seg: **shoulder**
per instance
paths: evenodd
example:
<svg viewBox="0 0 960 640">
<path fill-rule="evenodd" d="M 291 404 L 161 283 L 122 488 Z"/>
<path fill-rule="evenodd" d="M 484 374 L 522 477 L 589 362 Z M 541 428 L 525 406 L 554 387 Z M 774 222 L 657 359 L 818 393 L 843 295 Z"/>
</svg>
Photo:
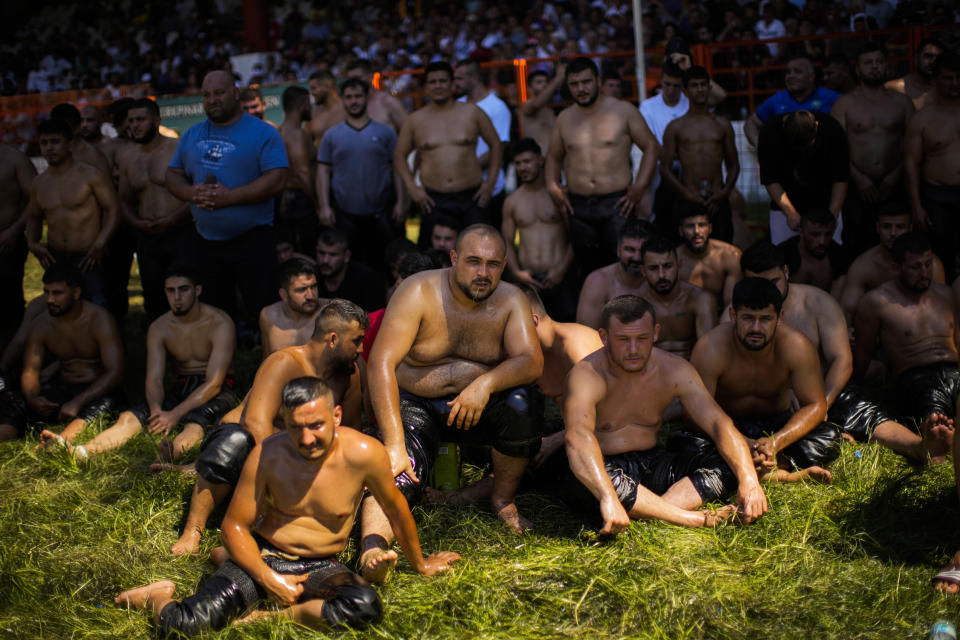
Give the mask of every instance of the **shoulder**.
<svg viewBox="0 0 960 640">
<path fill-rule="evenodd" d="M 711 238 L 710 242 L 712 246 L 716 248 L 716 255 L 719 256 L 726 266 L 739 268 L 739 261 L 742 254 L 741 250 L 732 244 Z"/>
<path fill-rule="evenodd" d="M 336 435 L 339 442 L 344 460 L 352 465 L 365 466 L 382 462 L 387 455 L 383 444 L 378 440 L 364 434 L 348 425 L 341 425 L 337 428 Z"/>
<path fill-rule="evenodd" d="M 603 287 L 605 290 L 608 285 L 612 276 L 612 269 L 616 268 L 616 264 L 599 268 L 591 272 L 584 281 L 583 289 L 585 290 Z"/>
<path fill-rule="evenodd" d="M 204 303 L 200 303 L 202 312 L 208 317 L 212 319 L 217 325 L 226 325 L 233 326 L 233 322 L 230 316 L 222 310 L 214 306 Z M 274 304 L 281 304 L 279 301 Z M 263 309 L 266 310 L 267 306 Z"/>
<path fill-rule="evenodd" d="M 148 326 L 148 337 L 164 337 L 169 331 L 173 316 L 171 312 L 167 311 L 161 315 Z"/>
<path fill-rule="evenodd" d="M 113 317 L 107 309 L 98 305 L 84 301 L 82 301 L 84 306 L 83 313 L 90 321 L 95 330 L 94 333 L 100 331 L 104 331 L 108 333 L 118 333 L 117 325 Z"/>
<path fill-rule="evenodd" d="M 789 359 L 798 358 L 808 358 L 812 354 L 816 357 L 816 350 L 810 340 L 800 331 L 782 322 L 781 322 L 777 329 L 776 342 L 781 348 L 780 352 L 785 354 Z"/>
</svg>

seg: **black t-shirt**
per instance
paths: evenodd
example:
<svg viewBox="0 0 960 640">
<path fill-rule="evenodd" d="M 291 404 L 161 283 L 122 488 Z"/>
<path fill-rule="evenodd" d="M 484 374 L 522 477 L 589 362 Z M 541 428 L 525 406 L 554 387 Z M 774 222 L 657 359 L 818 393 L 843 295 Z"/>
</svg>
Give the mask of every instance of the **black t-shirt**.
<svg viewBox="0 0 960 640">
<path fill-rule="evenodd" d="M 849 158 L 846 134 L 839 123 L 829 115 L 815 112 L 818 128 L 816 138 L 812 147 L 798 152 L 793 151 L 785 145 L 782 125 L 785 114 L 770 119 L 761 129 L 758 144 L 761 184 L 780 183 L 797 212 L 814 207 L 825 208 L 829 206 L 833 182 L 849 182 Z"/>
<path fill-rule="evenodd" d="M 837 280 L 847 272 L 851 261 L 841 245 L 831 240 L 827 249 L 827 256 L 833 279 Z M 776 246 L 783 252 L 783 254 L 788 268 L 791 274 L 799 273 L 801 263 L 801 257 L 799 247 L 799 236 L 794 236 Z"/>
<path fill-rule="evenodd" d="M 369 313 L 385 307 L 386 297 L 386 287 L 382 276 L 371 268 L 359 262 L 352 261 L 347 263 L 345 276 L 339 288 L 333 291 L 328 289 L 322 276 L 318 282 L 319 294 L 320 298 L 342 298 L 355 303 Z"/>
</svg>

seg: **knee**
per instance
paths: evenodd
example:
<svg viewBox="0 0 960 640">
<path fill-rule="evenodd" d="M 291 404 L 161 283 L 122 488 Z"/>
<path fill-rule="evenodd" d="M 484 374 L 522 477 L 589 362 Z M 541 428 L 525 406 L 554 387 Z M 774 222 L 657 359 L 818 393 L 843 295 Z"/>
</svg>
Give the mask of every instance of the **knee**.
<svg viewBox="0 0 960 640">
<path fill-rule="evenodd" d="M 336 587 L 336 597 L 324 602 L 321 613 L 322 618 L 334 629 L 341 629 L 346 627 L 361 628 L 377 622 L 382 618 L 382 605 L 375 589 L 368 585 L 349 584 Z"/>
<path fill-rule="evenodd" d="M 201 452 L 196 464 L 196 469 L 199 475 L 211 483 L 235 485 L 247 457 L 255 444 L 253 437 L 246 429 L 236 424 L 225 424 L 210 433 L 201 445 Z"/>
<path fill-rule="evenodd" d="M 528 458 L 534 456 L 539 449 L 543 428 L 542 397 L 526 386 L 509 390 L 504 400 L 503 413 L 498 441 L 494 445 L 497 450 L 508 456 Z"/>
<path fill-rule="evenodd" d="M 19 436 L 18 430 L 13 425 L 7 424 L 0 424 L 0 442 L 4 442 L 14 440 L 18 438 Z"/>
</svg>

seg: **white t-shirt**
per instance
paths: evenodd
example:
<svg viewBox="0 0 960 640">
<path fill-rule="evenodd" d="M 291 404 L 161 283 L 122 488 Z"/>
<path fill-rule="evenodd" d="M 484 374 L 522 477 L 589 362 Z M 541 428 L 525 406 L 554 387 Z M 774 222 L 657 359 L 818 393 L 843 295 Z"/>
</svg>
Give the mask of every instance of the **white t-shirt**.
<svg viewBox="0 0 960 640">
<path fill-rule="evenodd" d="M 665 103 L 661 94 L 645 100 L 640 104 L 639 110 L 647 125 L 658 141 L 662 145 L 665 130 L 670 122 L 686 114 L 689 109 L 689 99 L 682 91 L 678 102 L 671 107 Z M 654 193 L 659 186 L 661 181 L 658 162 L 657 169 L 654 173 L 650 188 Z"/>
<path fill-rule="evenodd" d="M 508 143 L 510 139 L 511 113 L 505 102 L 498 97 L 494 92 L 490 91 L 487 96 L 476 104 L 490 118 L 500 140 L 504 143 Z M 492 195 L 496 196 L 503 192 L 505 184 L 502 166 L 499 170 L 497 181 Z M 476 154 L 478 158 L 489 151 L 489 147 L 482 137 L 478 137 Z M 458 101 L 467 103 L 467 96 L 462 96 Z M 484 181 L 487 177 L 487 171 L 483 170 Z"/>
<path fill-rule="evenodd" d="M 761 19 L 755 24 L 755 31 L 758 39 L 762 40 L 783 37 L 786 35 L 785 27 L 782 21 L 775 19 L 768 24 Z M 771 56 L 776 57 L 779 55 L 779 44 L 768 44 L 767 46 L 770 52 Z"/>
</svg>

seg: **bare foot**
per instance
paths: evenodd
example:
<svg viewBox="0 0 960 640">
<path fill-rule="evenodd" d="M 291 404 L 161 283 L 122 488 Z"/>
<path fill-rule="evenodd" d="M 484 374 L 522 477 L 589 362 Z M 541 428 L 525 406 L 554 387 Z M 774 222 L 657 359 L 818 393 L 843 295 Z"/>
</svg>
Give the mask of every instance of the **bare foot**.
<svg viewBox="0 0 960 640">
<path fill-rule="evenodd" d="M 930 458 L 931 463 L 942 463 L 952 448 L 955 431 L 952 420 L 941 414 L 933 413 L 925 419 L 920 428 L 923 438 L 923 449 Z"/>
<path fill-rule="evenodd" d="M 398 559 L 398 554 L 393 549 L 382 549 L 378 547 L 374 547 L 364 552 L 360 559 L 361 576 L 372 584 L 384 584 L 387 580 L 392 569 L 396 566 Z"/>
<path fill-rule="evenodd" d="M 171 549 L 171 553 L 176 556 L 187 555 L 197 555 L 201 538 L 201 530 L 190 527 L 186 528 L 181 536 Z"/>
<path fill-rule="evenodd" d="M 493 505 L 498 518 L 509 528 L 516 533 L 523 533 L 532 528 L 533 526 L 532 522 L 520 515 L 515 504 L 512 502 L 497 509 L 497 505 Z"/>
<path fill-rule="evenodd" d="M 173 441 L 169 438 L 165 438 L 158 443 L 158 457 L 160 461 L 168 463 L 174 463 L 174 452 Z"/>
<path fill-rule="evenodd" d="M 810 467 L 799 471 L 800 478 L 825 483 L 830 483 L 832 480 L 832 473 L 828 470 L 818 466 L 812 466 Z"/>
<path fill-rule="evenodd" d="M 954 582 L 949 582 L 943 579 L 939 579 L 935 576 L 932 580 L 936 591 L 950 595 L 957 594 L 960 589 L 960 585 Z M 943 568 L 939 574 L 947 573 L 953 578 L 957 578 L 957 573 L 960 568 L 960 551 L 957 551 L 952 559 L 950 564 Z"/>
<path fill-rule="evenodd" d="M 458 490 L 442 491 L 429 487 L 425 487 L 425 501 L 429 504 L 441 504 L 451 506 L 461 506 L 475 503 L 489 498 L 493 487 L 493 476 L 487 476 L 473 484 Z"/>
<path fill-rule="evenodd" d="M 166 471 L 174 471 L 188 477 L 196 477 L 196 471 L 193 463 L 182 465 L 178 465 L 167 462 L 155 462 L 149 465 L 150 472 L 159 473 Z"/>
<path fill-rule="evenodd" d="M 716 527 L 721 523 L 737 514 L 738 508 L 734 505 L 726 505 L 717 509 L 709 509 L 702 511 L 704 518 L 703 527 Z"/>
<path fill-rule="evenodd" d="M 248 623 L 271 617 L 277 612 L 268 610 L 255 609 L 245 616 L 237 620 L 238 623 Z"/>
<path fill-rule="evenodd" d="M 851 443 L 856 443 L 856 440 L 851 435 L 847 433 L 841 432 L 841 437 L 845 440 Z"/>
<path fill-rule="evenodd" d="M 151 608 L 154 601 L 159 600 L 171 599 L 175 590 L 175 584 L 170 581 L 164 580 L 152 583 L 148 585 L 122 592 L 114 600 L 115 604 L 122 606 L 142 609 Z"/>
<path fill-rule="evenodd" d="M 224 546 L 217 546 L 210 552 L 210 559 L 212 563 L 218 567 L 222 567 L 230 557 L 229 553 Z"/>
<path fill-rule="evenodd" d="M 49 451 L 53 450 L 57 447 L 64 446 L 67 444 L 63 437 L 56 433 L 46 429 L 41 431 L 39 437 L 41 442 L 33 449 L 36 451 L 44 450 Z"/>
</svg>

